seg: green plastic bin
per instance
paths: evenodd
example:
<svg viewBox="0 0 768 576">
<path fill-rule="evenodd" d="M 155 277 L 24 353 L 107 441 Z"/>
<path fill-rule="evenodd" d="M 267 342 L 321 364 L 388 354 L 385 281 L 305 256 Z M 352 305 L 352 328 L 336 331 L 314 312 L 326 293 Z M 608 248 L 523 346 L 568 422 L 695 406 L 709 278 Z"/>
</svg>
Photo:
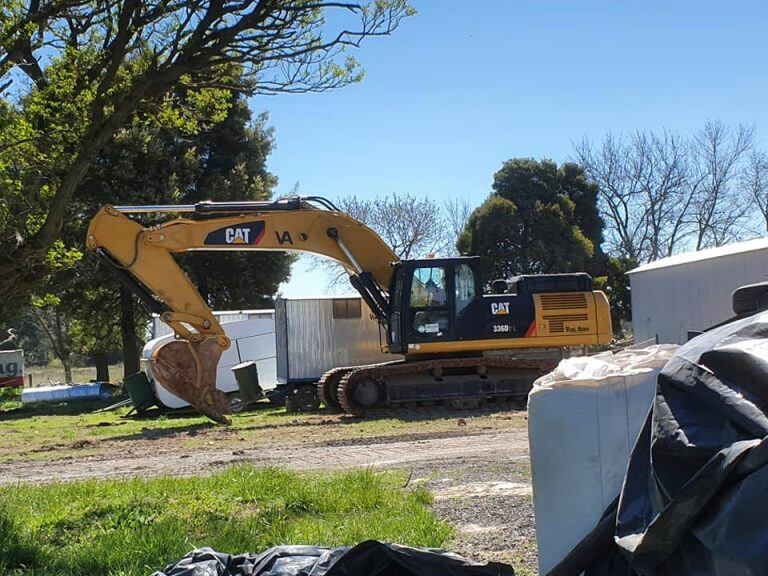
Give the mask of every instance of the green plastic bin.
<svg viewBox="0 0 768 576">
<path fill-rule="evenodd" d="M 138 411 L 142 411 L 156 405 L 156 399 L 150 381 L 145 372 L 141 371 L 128 376 L 124 380 L 124 385 L 126 390 L 130 397 L 133 407 Z"/>
<path fill-rule="evenodd" d="M 260 387 L 257 366 L 255 361 L 246 361 L 231 368 L 235 376 L 237 382 L 241 400 L 244 405 L 255 403 L 264 397 L 263 389 Z"/>
</svg>

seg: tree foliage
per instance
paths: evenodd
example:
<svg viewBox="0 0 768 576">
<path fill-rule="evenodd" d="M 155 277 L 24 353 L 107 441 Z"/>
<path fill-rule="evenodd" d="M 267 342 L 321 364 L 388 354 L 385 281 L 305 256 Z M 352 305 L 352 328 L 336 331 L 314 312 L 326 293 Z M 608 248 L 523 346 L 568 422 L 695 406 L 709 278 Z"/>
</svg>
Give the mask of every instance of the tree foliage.
<svg viewBox="0 0 768 576">
<path fill-rule="evenodd" d="M 206 133 L 197 136 L 194 141 L 195 162 L 189 182 L 179 183 L 183 189 L 181 202 L 190 203 L 211 199 L 217 201 L 268 200 L 278 179 L 266 169 L 266 161 L 273 147 L 272 130 L 266 127 L 267 115 L 261 115 L 252 124 L 250 112 L 244 100 L 236 100 L 225 120 Z M 221 253 L 193 252 L 182 257 L 181 262 L 205 300 L 213 309 L 243 309 L 273 306 L 273 297 L 280 283 L 288 278 L 293 257 L 281 252 L 243 253 L 239 252 Z"/>
<path fill-rule="evenodd" d="M 595 287 L 604 291 L 610 301 L 613 333 L 620 334 L 622 330 L 622 322 L 632 321 L 631 308 L 631 290 L 628 272 L 637 267 L 639 263 L 633 259 L 622 256 L 608 257 L 605 262 L 604 274 L 595 278 Z"/>
<path fill-rule="evenodd" d="M 85 183 L 76 195 L 86 215 L 106 203 L 168 204 L 173 203 L 193 203 L 203 200 L 265 200 L 270 198 L 276 179 L 265 166 L 273 145 L 272 134 L 264 114 L 253 121 L 244 98 L 230 94 L 223 120 L 214 110 L 198 115 L 195 122 L 206 128 L 189 131 L 173 123 L 169 125 L 151 118 L 119 133 L 105 149 L 94 164 Z M 291 257 L 283 253 L 209 253 L 199 252 L 184 255 L 178 259 L 211 307 L 221 309 L 269 307 L 280 283 L 289 276 Z M 117 348 L 130 349 L 133 336 L 124 332 L 143 332 L 138 327 L 146 324 L 148 314 L 143 309 L 132 305 L 112 274 L 100 267 L 93 254 L 88 253 L 82 265 L 76 272 L 79 280 L 68 285 L 75 293 L 75 311 L 82 320 L 78 334 L 82 340 L 97 346 L 90 351 L 103 351 L 99 343 L 110 343 L 106 351 Z M 89 218 L 84 218 L 77 227 L 72 227 L 74 243 L 84 237 Z M 98 310 L 98 302 L 106 303 L 102 311 Z"/>
<path fill-rule="evenodd" d="M 515 159 L 505 162 L 494 176 L 493 192 L 487 200 L 472 213 L 458 241 L 460 253 L 483 256 L 495 277 L 510 277 L 518 274 L 557 273 L 586 270 L 592 272 L 599 268 L 602 255 L 600 247 L 603 224 L 597 212 L 597 187 L 587 180 L 582 170 L 574 164 L 558 165 L 550 160 Z"/>
<path fill-rule="evenodd" d="M 138 371 L 138 357 L 148 318 L 146 310 L 136 304 L 110 271 L 102 267 L 94 253 L 81 251 L 91 215 L 103 204 L 150 204 L 193 203 L 202 199 L 225 200 L 263 200 L 269 198 L 277 179 L 266 170 L 266 160 L 274 145 L 265 115 L 252 119 L 244 98 L 224 90 L 217 105 L 185 110 L 186 122 L 168 121 L 168 117 L 179 119 L 181 114 L 171 110 L 166 115 L 140 115 L 132 125 L 121 130 L 101 152 L 73 197 L 77 210 L 65 229 L 62 240 L 57 240 L 48 254 L 48 274 L 38 282 L 35 290 L 37 306 L 31 315 L 40 334 L 50 334 L 51 348 L 67 367 L 71 351 L 89 355 L 105 364 L 107 355 L 114 350 L 123 349 L 126 373 Z M 279 284 L 289 276 L 291 257 L 281 253 L 263 253 L 244 255 L 195 253 L 180 259 L 211 306 L 223 308 L 246 308 L 268 306 Z"/>
<path fill-rule="evenodd" d="M 215 104 L 221 90 L 266 94 L 321 91 L 342 87 L 361 78 L 360 66 L 346 51 L 369 37 L 390 34 L 411 10 L 404 0 L 377 0 L 364 4 L 298 0 L 173 0 L 165 2 L 130 0 L 97 3 L 86 0 L 1 0 L 0 7 L 0 192 L 0 300 L 8 305 L 23 300 L 45 271 L 48 250 L 71 218 L 79 216 L 73 198 L 107 144 L 122 130 L 135 127 L 138 112 L 160 117 L 166 122 L 187 122 L 183 109 L 174 101 L 185 89 L 193 92 L 192 109 Z"/>
</svg>

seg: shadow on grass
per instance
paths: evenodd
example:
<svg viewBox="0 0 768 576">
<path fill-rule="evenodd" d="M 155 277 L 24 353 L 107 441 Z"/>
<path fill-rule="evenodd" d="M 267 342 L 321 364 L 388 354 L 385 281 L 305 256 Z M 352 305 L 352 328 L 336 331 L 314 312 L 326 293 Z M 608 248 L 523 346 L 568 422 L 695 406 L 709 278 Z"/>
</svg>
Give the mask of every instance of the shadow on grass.
<svg viewBox="0 0 768 576">
<path fill-rule="evenodd" d="M 505 402 L 506 403 L 492 403 L 480 408 L 468 409 L 456 409 L 446 406 L 433 406 L 411 407 L 403 409 L 394 408 L 371 410 L 364 416 L 354 416 L 341 413 L 325 408 L 312 413 L 288 414 L 282 411 L 276 411 L 265 416 L 273 422 L 264 424 L 238 427 L 239 430 L 266 428 L 297 427 L 306 426 L 320 426 L 333 424 L 348 425 L 359 424 L 363 422 L 394 420 L 405 423 L 432 421 L 444 421 L 485 416 L 502 413 L 520 413 L 525 411 L 525 405 Z M 284 420 L 281 422 L 275 420 Z"/>
<path fill-rule="evenodd" d="M 212 429 L 220 425 L 211 422 L 201 422 L 183 426 L 168 428 L 159 427 L 155 428 L 150 428 L 146 427 L 138 432 L 110 437 L 110 441 L 124 442 L 128 442 L 136 440 L 153 440 L 171 438 L 182 436 L 194 436 L 198 433 Z"/>
<path fill-rule="evenodd" d="M 10 512 L 0 505 L 0 574 L 20 566 L 24 566 L 32 569 L 43 564 L 43 552 L 40 545 L 23 533 L 21 528 L 11 517 Z"/>
<path fill-rule="evenodd" d="M 11 420 L 16 420 L 39 416 L 69 416 L 87 414 L 100 409 L 105 408 L 120 401 L 121 397 L 117 397 L 104 401 L 94 400 L 64 403 L 39 403 L 26 405 L 8 410 L 4 410 L 0 409 L 0 421 Z"/>
</svg>

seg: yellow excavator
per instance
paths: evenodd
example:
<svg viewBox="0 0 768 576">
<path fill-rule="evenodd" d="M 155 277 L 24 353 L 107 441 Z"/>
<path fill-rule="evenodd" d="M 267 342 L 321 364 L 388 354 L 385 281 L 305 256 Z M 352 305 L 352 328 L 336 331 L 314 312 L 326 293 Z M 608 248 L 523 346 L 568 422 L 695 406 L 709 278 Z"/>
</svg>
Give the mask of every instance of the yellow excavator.
<svg viewBox="0 0 768 576">
<path fill-rule="evenodd" d="M 266 202 L 200 202 L 194 205 L 104 206 L 91 221 L 86 241 L 149 308 L 173 329 L 177 339 L 156 349 L 150 360 L 153 374 L 160 384 L 215 421 L 228 423 L 229 401 L 224 393 L 216 389 L 215 374 L 220 355 L 231 343 L 209 307 L 172 255 L 197 250 L 270 250 L 307 252 L 333 259 L 344 267 L 352 284 L 376 316 L 386 334 L 385 351 L 403 355 L 403 359 L 374 365 L 336 368 L 324 374 L 317 386 L 323 403 L 354 415 L 383 406 L 473 398 L 509 398 L 526 394 L 534 378 L 554 367 L 554 361 L 542 350 L 611 342 L 611 321 L 608 300 L 602 292 L 593 290 L 588 274 L 530 275 L 493 283 L 493 293 L 485 294 L 479 257 L 465 257 L 400 260 L 375 232 L 321 197 L 298 197 Z M 142 226 L 141 217 L 149 213 L 155 222 L 161 214 L 171 218 L 158 225 Z"/>
</svg>

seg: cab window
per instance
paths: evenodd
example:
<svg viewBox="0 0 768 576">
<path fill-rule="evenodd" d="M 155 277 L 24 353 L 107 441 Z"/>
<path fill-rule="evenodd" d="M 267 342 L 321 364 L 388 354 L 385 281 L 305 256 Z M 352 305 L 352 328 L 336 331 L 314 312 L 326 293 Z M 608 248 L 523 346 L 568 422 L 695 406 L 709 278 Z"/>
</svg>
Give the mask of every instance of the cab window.
<svg viewBox="0 0 768 576">
<path fill-rule="evenodd" d="M 445 271 L 443 267 L 424 267 L 414 269 L 411 287 L 410 302 L 411 307 L 433 308 L 447 306 L 447 297 Z"/>
<path fill-rule="evenodd" d="M 414 269 L 411 284 L 410 302 L 411 312 L 411 327 L 416 334 L 425 339 L 434 339 L 445 338 L 449 329 L 450 321 L 450 312 L 448 308 L 447 287 L 445 269 L 441 267 L 424 267 Z"/>
<path fill-rule="evenodd" d="M 455 312 L 457 316 L 466 309 L 466 307 L 475 299 L 475 281 L 474 274 L 469 265 L 461 264 L 455 267 Z"/>
</svg>

